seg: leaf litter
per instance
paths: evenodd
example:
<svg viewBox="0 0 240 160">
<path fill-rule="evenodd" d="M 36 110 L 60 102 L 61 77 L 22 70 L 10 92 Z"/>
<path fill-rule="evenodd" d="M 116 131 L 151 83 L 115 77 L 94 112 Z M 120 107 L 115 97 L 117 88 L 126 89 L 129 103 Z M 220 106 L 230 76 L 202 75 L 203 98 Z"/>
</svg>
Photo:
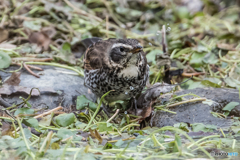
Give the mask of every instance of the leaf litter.
<svg viewBox="0 0 240 160">
<path fill-rule="evenodd" d="M 156 110 L 163 110 L 171 113 L 170 107 L 174 105 L 204 99 L 196 95 L 195 99 L 183 101 L 183 97 L 173 96 L 170 102 L 159 106 L 153 106 L 160 95 L 170 92 L 174 92 L 175 88 L 182 88 L 186 89 L 200 87 L 226 87 L 239 89 L 239 56 L 240 48 L 238 42 L 240 38 L 239 31 L 239 5 L 226 3 L 224 9 L 220 4 L 197 1 L 199 7 L 191 8 L 190 2 L 174 3 L 163 2 L 113 1 L 98 0 L 76 1 L 9 1 L 3 0 L 0 4 L 1 19 L 0 28 L 0 69 L 3 71 L 11 65 L 20 65 L 19 71 L 23 67 L 33 74 L 34 64 L 55 66 L 73 70 L 79 75 L 83 75 L 82 68 L 83 62 L 81 56 L 85 49 L 75 47 L 84 39 L 93 37 L 110 38 L 138 38 L 145 48 L 150 66 L 150 83 L 154 89 L 147 89 L 138 102 L 139 112 L 136 117 L 130 111 L 118 114 L 118 108 L 126 108 L 126 104 L 122 102 L 115 102 L 113 110 L 116 114 L 111 117 L 119 123 L 112 123 L 104 113 L 97 114 L 100 108 L 103 99 L 97 103 L 92 102 L 83 96 L 78 96 L 76 110 L 72 112 L 65 111 L 61 106 L 52 110 L 42 112 L 32 107 L 28 100 L 32 96 L 40 94 L 36 89 L 19 87 L 18 73 L 13 71 L 12 78 L 4 82 L 0 89 L 1 93 L 9 95 L 19 92 L 23 92 L 30 96 L 26 99 L 22 98 L 23 102 L 19 104 L 8 104 L 1 98 L 0 105 L 6 108 L 1 108 L 1 137 L 0 141 L 1 159 L 17 158 L 34 159 L 51 159 L 55 158 L 62 159 L 100 159 L 173 159 L 177 157 L 180 159 L 200 157 L 214 159 L 209 153 L 214 149 L 231 149 L 230 152 L 239 151 L 237 137 L 239 137 L 239 118 L 235 117 L 235 124 L 229 129 L 222 129 L 212 125 L 179 123 L 172 127 L 168 126 L 160 128 L 154 127 L 147 127 L 140 129 L 140 121 L 145 121 Z M 224 118 L 228 116 L 230 111 L 240 103 L 231 101 L 224 109 Z M 194 74 L 194 78 L 179 86 L 169 85 L 160 82 L 170 82 L 174 84 L 182 82 Z M 160 31 L 163 24 L 167 27 L 165 39 L 161 39 L 165 33 Z M 165 66 L 169 69 L 169 73 L 165 71 Z M 166 46 L 166 37 L 169 47 Z M 220 113 L 214 114 L 221 117 Z M 200 6 L 205 7 L 202 11 Z"/>
</svg>

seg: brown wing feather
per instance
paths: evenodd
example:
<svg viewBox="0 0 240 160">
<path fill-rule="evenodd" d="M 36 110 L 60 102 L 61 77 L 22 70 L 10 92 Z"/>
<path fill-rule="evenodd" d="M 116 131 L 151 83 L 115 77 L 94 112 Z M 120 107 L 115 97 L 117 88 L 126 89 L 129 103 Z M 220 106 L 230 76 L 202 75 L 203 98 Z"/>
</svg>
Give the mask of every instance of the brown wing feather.
<svg viewBox="0 0 240 160">
<path fill-rule="evenodd" d="M 110 41 L 106 40 L 108 41 L 101 40 L 103 41 L 100 41 L 95 43 L 87 49 L 84 55 L 84 69 L 89 70 L 99 69 L 103 67 L 103 65 L 108 65 L 109 61 L 109 56 L 108 54 L 111 47 L 114 42 Z"/>
</svg>

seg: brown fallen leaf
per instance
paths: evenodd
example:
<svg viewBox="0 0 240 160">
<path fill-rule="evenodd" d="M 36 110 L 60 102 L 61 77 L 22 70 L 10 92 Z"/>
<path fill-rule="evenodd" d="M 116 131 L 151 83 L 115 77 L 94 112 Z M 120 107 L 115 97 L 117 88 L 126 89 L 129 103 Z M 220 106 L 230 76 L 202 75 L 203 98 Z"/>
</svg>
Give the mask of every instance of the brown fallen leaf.
<svg viewBox="0 0 240 160">
<path fill-rule="evenodd" d="M 28 40 L 29 40 L 30 43 L 34 43 L 37 44 L 37 45 L 45 50 L 48 50 L 49 46 L 51 42 L 51 40 L 48 35 L 42 32 L 32 32 L 29 36 Z"/>
<path fill-rule="evenodd" d="M 96 128 L 95 131 L 95 135 L 98 140 L 100 143 L 101 145 L 102 142 L 102 138 L 98 132 Z"/>
<path fill-rule="evenodd" d="M 13 133 L 12 132 L 14 131 L 14 127 L 12 127 L 9 123 L 3 122 L 2 123 L 2 136 L 7 135 L 11 136 L 12 137 L 13 137 Z"/>
<path fill-rule="evenodd" d="M 236 50 L 233 45 L 224 43 L 220 43 L 216 45 L 218 46 L 217 47 L 221 49 L 232 51 L 235 51 Z"/>
<path fill-rule="evenodd" d="M 8 39 L 9 34 L 8 30 L 7 30 L 0 28 L 0 36 L 1 34 L 0 39 L 0 43 Z"/>
<path fill-rule="evenodd" d="M 96 129 L 95 130 L 94 132 L 89 128 L 90 133 L 92 137 L 96 138 L 99 142 L 101 144 L 103 140 L 102 139 L 102 138 Z"/>
<path fill-rule="evenodd" d="M 18 86 L 21 80 L 20 81 L 20 77 L 21 73 L 19 72 L 13 72 L 11 76 L 9 76 L 11 77 L 4 81 L 6 82 L 3 83 L 14 86 Z"/>
</svg>

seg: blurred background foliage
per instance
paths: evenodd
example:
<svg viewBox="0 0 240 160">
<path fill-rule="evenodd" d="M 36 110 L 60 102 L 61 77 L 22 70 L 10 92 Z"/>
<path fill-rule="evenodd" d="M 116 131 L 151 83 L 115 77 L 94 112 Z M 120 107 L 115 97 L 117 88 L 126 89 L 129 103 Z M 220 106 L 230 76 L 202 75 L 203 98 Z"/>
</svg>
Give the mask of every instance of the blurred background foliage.
<svg viewBox="0 0 240 160">
<path fill-rule="evenodd" d="M 150 67 L 150 83 L 161 82 L 166 78 L 166 67 L 171 70 L 170 78 L 172 83 L 178 83 L 194 75 L 193 79 L 183 84 L 180 88 L 189 89 L 200 87 L 219 87 L 240 88 L 240 0 L 234 0 L 0 0 L 0 70 L 3 71 L 11 65 L 20 65 L 24 62 L 33 63 L 55 62 L 54 65 L 62 65 L 75 71 L 78 75 L 82 75 L 83 58 L 84 48 L 80 41 L 86 38 L 99 37 L 103 39 L 112 38 L 134 38 L 139 40 L 144 47 Z M 115 158 L 130 159 L 128 153 L 133 151 L 135 160 L 146 156 L 146 159 L 156 158 L 175 159 L 179 156 L 186 158 L 195 156 L 189 151 L 196 152 L 205 143 L 212 143 L 214 148 L 228 147 L 234 149 L 235 145 L 239 151 L 236 139 L 232 137 L 232 131 L 239 134 L 239 121 L 234 122 L 231 130 L 227 129 L 228 135 L 220 127 L 221 135 L 228 137 L 215 140 L 206 140 L 209 138 L 220 137 L 220 135 L 204 134 L 197 131 L 210 132 L 218 127 L 209 124 L 205 126 L 199 123 L 192 126 L 192 131 L 198 133 L 191 137 L 203 137 L 195 143 L 190 137 L 191 143 L 177 134 L 168 135 L 165 131 L 170 130 L 188 137 L 185 132 L 189 132 L 190 125 L 186 123 L 180 123 L 173 125 L 177 127 L 149 128 L 142 130 L 135 130 L 133 126 L 138 126 L 137 119 L 132 121 L 126 113 L 120 124 L 109 123 L 98 117 L 93 122 L 98 125 L 98 131 L 91 121 L 84 123 L 95 118 L 90 110 L 88 115 L 83 112 L 78 114 L 78 119 L 84 119 L 84 122 L 77 120 L 73 113 L 56 116 L 56 123 L 52 121 L 53 114 L 45 117 L 39 123 L 33 118 L 25 118 L 30 126 L 45 132 L 39 137 L 32 133 L 26 128 L 20 128 L 21 134 L 16 134 L 12 139 L 14 127 L 3 124 L 2 130 L 8 135 L 0 139 L 0 148 L 5 150 L 6 159 L 13 158 L 15 153 L 12 149 L 16 150 L 17 155 L 24 155 L 25 159 L 34 159 L 42 156 L 65 159 L 70 157 L 92 159 L 98 155 L 103 155 L 108 158 Z M 79 96 L 77 109 L 88 103 L 89 109 L 96 108 L 97 104 L 87 100 L 85 96 Z M 161 28 L 165 25 L 168 50 L 163 53 L 162 41 L 163 33 Z M 16 110 L 27 115 L 32 115 L 35 110 L 26 107 Z M 80 136 L 75 133 L 80 129 L 86 131 L 90 124 L 95 133 L 81 132 Z M 233 102 L 224 109 L 228 111 L 234 108 L 239 102 Z M 122 135 L 121 140 L 108 141 L 113 135 Z M 130 145 L 129 141 L 123 142 L 123 138 L 127 140 L 134 139 L 136 134 L 139 139 Z M 0 118 L 14 122 L 13 119 L 6 117 Z M 30 147 L 26 144 L 31 137 Z M 225 115 L 214 112 L 215 116 Z M 105 142 L 103 148 L 101 136 Z M 27 105 L 32 106 L 21 97 Z M 48 138 L 49 140 L 44 151 L 43 151 Z M 212 158 L 206 150 L 207 157 Z M 197 144 L 197 148 L 193 149 L 192 146 Z M 54 134 L 52 130 L 59 130 Z M 97 138 L 93 140 L 89 135 Z M 203 156 L 198 152 L 196 156 Z M 98 132 L 105 133 L 100 136 Z M 185 144 L 182 146 L 181 138 Z M 214 103 L 209 101 L 204 104 Z M 49 150 L 50 142 L 53 142 Z M 66 128 L 60 128 L 57 123 L 61 126 Z M 233 117 L 238 121 L 238 117 Z M 163 131 L 163 134 L 157 133 Z M 18 123 L 21 127 L 20 120 Z M 130 136 L 134 133 L 134 137 Z"/>
<path fill-rule="evenodd" d="M 163 54 L 162 47 L 162 25 L 166 26 L 168 49 L 168 54 L 171 60 L 171 66 L 170 70 L 182 69 L 183 74 L 172 79 L 172 83 L 179 82 L 193 74 L 194 78 L 182 86 L 184 88 L 194 88 L 203 86 L 239 88 L 240 84 L 239 78 L 240 68 L 239 64 L 240 52 L 240 0 L 171 0 L 167 1 L 163 0 L 33 0 L 1 0 L 0 5 L 0 55 L 2 58 L 0 68 L 5 68 L 12 64 L 22 61 L 31 61 L 31 58 L 53 58 L 53 61 L 69 65 L 82 71 L 82 57 L 84 50 L 81 44 L 81 40 L 90 37 L 99 37 L 104 39 L 111 38 L 135 38 L 139 40 L 144 47 L 151 68 L 150 73 L 150 83 L 162 81 L 164 74 L 161 64 L 158 57 Z M 4 52 L 8 54 L 11 58 L 4 56 Z"/>
</svg>

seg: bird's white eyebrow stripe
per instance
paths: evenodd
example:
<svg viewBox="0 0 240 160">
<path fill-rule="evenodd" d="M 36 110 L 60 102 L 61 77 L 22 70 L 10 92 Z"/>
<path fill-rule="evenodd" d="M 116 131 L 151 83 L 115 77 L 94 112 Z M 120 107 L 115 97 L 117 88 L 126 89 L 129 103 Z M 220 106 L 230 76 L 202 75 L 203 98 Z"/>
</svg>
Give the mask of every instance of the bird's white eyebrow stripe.
<svg viewBox="0 0 240 160">
<path fill-rule="evenodd" d="M 134 48 L 130 45 L 128 45 L 121 43 L 115 43 L 114 45 L 113 43 L 112 49 L 116 47 L 118 47 L 122 46 L 126 48 L 132 49 Z"/>
</svg>

